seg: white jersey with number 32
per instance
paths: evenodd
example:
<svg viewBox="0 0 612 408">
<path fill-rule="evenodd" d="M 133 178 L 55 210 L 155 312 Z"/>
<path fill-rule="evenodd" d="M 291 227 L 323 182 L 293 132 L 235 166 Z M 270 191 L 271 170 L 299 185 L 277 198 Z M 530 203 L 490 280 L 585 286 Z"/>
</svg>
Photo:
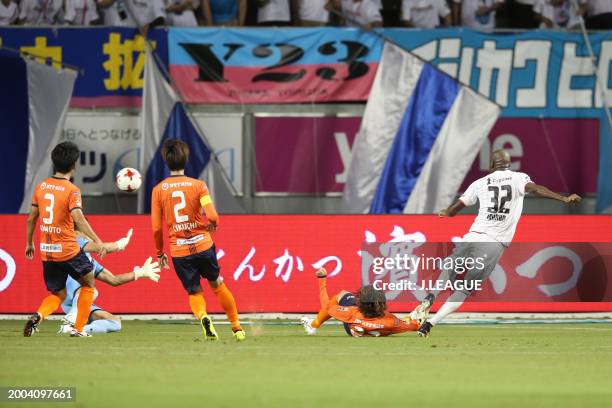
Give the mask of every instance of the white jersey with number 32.
<svg viewBox="0 0 612 408">
<path fill-rule="evenodd" d="M 511 242 L 522 212 L 526 184 L 531 182 L 530 177 L 524 173 L 507 170 L 498 170 L 473 182 L 459 199 L 468 207 L 479 202 L 479 212 L 469 231 L 484 234 L 501 243 L 507 245 Z"/>
</svg>

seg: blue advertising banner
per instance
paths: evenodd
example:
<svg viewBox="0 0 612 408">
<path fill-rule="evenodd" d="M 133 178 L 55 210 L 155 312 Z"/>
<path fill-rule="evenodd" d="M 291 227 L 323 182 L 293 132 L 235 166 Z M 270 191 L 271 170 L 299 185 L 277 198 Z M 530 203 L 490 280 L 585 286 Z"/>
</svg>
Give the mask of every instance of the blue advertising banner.
<svg viewBox="0 0 612 408">
<path fill-rule="evenodd" d="M 408 32 L 403 29 L 390 29 L 385 31 L 386 36 L 411 51 L 503 106 L 502 117 L 542 117 L 553 118 L 600 117 L 603 102 L 585 42 L 579 33 L 567 33 L 548 30 L 538 30 L 517 34 L 489 34 L 463 29 L 414 30 Z M 612 31 L 590 34 L 599 73 L 606 89 L 608 100 L 612 106 Z"/>
<path fill-rule="evenodd" d="M 0 28 L 0 45 L 25 52 L 40 57 L 41 61 L 48 59 L 54 60 L 57 67 L 61 62 L 77 66 L 83 71 L 77 79 L 71 103 L 71 107 L 112 107 L 139 106 L 143 85 L 144 52 L 145 40 L 135 29 L 102 27 L 94 28 L 36 28 L 13 27 L 9 28 Z M 168 63 L 167 29 L 154 29 L 149 33 L 149 37 L 165 64 Z"/>
</svg>

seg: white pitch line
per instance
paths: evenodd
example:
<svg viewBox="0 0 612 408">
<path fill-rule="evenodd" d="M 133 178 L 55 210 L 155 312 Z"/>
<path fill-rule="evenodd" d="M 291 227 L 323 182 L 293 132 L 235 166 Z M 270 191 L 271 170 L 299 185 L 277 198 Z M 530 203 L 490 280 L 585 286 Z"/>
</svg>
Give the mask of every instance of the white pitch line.
<svg viewBox="0 0 612 408">
<path fill-rule="evenodd" d="M 607 328 L 599 327 L 580 327 L 581 324 L 577 325 L 579 327 L 561 327 L 557 324 L 535 325 L 526 325 L 521 327 L 521 329 L 538 330 L 546 330 L 550 331 L 559 330 L 577 330 L 600 331 L 612 331 L 612 327 Z M 497 329 L 506 329 L 517 330 L 517 328 L 506 325 L 499 325 L 495 324 L 493 325 L 486 325 L 478 326 L 480 325 L 461 326 L 461 325 L 453 327 L 455 328 L 472 329 L 476 328 Z"/>
</svg>

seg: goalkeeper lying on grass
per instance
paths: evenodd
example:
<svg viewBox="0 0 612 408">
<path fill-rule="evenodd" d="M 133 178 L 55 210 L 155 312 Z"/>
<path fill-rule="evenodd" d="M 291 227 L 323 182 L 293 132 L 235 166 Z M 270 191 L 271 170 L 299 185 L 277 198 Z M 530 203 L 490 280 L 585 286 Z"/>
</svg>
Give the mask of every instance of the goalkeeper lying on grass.
<svg viewBox="0 0 612 408">
<path fill-rule="evenodd" d="M 107 254 L 124 250 L 129 243 L 132 233 L 131 228 L 125 237 L 115 242 L 99 244 L 95 243 L 77 231 L 77 241 L 80 247 L 91 261 L 94 266 L 94 274 L 95 278 L 112 286 L 118 286 L 144 278 L 157 282 L 159 281 L 159 267 L 158 262 L 151 262 L 151 256 L 146 261 L 142 267 L 135 267 L 134 271 L 115 275 L 91 257 L 90 252 L 98 253 L 103 246 Z M 104 333 L 121 331 L 121 321 L 119 317 L 112 314 L 93 303 L 90 314 L 89 320 L 83 330 L 88 333 Z M 76 319 L 78 298 L 80 290 L 80 284 L 69 276 L 66 282 L 66 297 L 61 305 L 66 315 L 62 320 L 62 324 L 58 333 L 70 333 Z M 94 294 L 94 301 L 98 295 L 97 289 Z"/>
<path fill-rule="evenodd" d="M 384 336 L 411 331 L 416 331 L 419 327 L 419 322 L 409 317 L 402 319 L 387 311 L 386 299 L 384 292 L 377 290 L 371 285 L 363 286 L 356 295 L 346 291 L 342 291 L 330 299 L 327 290 L 327 272 L 323 267 L 315 273 L 318 279 L 321 309 L 314 320 L 306 317 L 302 318 L 302 323 L 308 335 L 315 334 L 318 327 L 332 317 L 342 322 L 345 330 L 349 336 L 357 337 L 366 336 Z"/>
</svg>

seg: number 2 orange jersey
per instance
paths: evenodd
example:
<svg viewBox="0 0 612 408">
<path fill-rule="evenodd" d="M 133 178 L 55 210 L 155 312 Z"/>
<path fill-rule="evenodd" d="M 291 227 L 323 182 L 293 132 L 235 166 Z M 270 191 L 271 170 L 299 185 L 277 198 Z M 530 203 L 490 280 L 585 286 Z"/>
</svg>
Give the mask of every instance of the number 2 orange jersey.
<svg viewBox="0 0 612 408">
<path fill-rule="evenodd" d="M 80 249 L 77 243 L 73 219 L 70 211 L 82 207 L 80 189 L 66 179 L 51 177 L 37 185 L 32 200 L 32 206 L 39 207 L 40 221 L 39 227 L 41 235 L 40 244 L 41 257 L 43 261 L 61 262 L 71 259 L 79 253 Z"/>
<path fill-rule="evenodd" d="M 151 209 L 152 225 L 158 255 L 163 253 L 162 221 L 166 223 L 168 229 L 170 244 L 170 252 L 172 257 L 184 257 L 204 251 L 213 246 L 213 240 L 206 227 L 207 222 L 217 223 L 217 217 L 206 184 L 200 180 L 184 176 L 171 176 L 160 182 L 152 191 Z M 203 220 L 202 211 L 203 207 L 211 212 L 211 217 Z"/>
</svg>

